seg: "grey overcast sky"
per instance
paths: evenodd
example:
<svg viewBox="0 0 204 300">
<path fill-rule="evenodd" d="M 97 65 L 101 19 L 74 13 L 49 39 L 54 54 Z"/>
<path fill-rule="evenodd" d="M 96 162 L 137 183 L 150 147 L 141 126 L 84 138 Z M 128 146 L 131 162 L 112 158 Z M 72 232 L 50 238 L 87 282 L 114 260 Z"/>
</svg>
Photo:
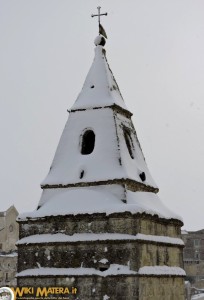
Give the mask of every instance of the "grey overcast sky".
<svg viewBox="0 0 204 300">
<path fill-rule="evenodd" d="M 97 34 L 97 20 L 89 16 L 97 12 L 96 7 L 100 4 L 103 12 L 108 11 L 108 16 L 103 18 L 102 23 L 108 35 L 106 47 L 108 61 L 115 76 L 127 106 L 134 113 L 133 120 L 150 172 L 160 188 L 160 197 L 167 206 L 182 216 L 187 230 L 195 230 L 204 228 L 204 178 L 203 174 L 204 162 L 204 19 L 204 0 L 198 0 L 85 0 L 0 0 L 0 135 L 1 139 L 0 156 L 0 210 L 4 210 L 14 203 L 19 212 L 29 211 L 36 208 L 41 194 L 40 183 L 46 175 L 52 161 L 57 145 L 68 115 L 66 110 L 71 107 L 81 89 L 94 55 L 94 39 Z"/>
</svg>

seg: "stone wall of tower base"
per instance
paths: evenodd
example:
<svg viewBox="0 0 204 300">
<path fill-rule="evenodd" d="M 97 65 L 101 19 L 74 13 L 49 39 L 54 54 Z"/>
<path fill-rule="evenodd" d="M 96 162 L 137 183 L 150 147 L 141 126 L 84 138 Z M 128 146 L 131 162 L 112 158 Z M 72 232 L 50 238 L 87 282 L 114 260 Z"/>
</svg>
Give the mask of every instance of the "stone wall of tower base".
<svg viewBox="0 0 204 300">
<path fill-rule="evenodd" d="M 145 277 L 147 276 L 140 277 L 133 275 L 124 275 L 122 276 L 108 276 L 104 277 L 96 276 L 83 276 L 61 277 L 48 277 L 44 278 L 42 277 L 18 278 L 18 286 L 57 287 L 68 287 L 71 292 L 76 286 L 77 290 L 77 294 L 69 293 L 69 299 L 72 300 L 80 299 L 87 300 L 101 300 L 105 299 L 116 300 L 185 300 L 184 281 L 183 277 Z"/>
<path fill-rule="evenodd" d="M 63 287 L 68 287 L 71 292 L 73 288 L 77 288 L 77 294 L 69 294 L 69 300 L 83 299 L 84 300 L 99 300 L 108 299 L 107 296 L 114 300 L 123 300 L 138 299 L 137 295 L 138 289 L 138 278 L 135 276 L 125 275 L 123 276 L 109 276 L 105 277 L 95 276 L 84 276 L 60 277 L 40 278 L 34 277 L 18 279 L 18 286 L 29 286 L 56 287 L 54 286 Z"/>
<path fill-rule="evenodd" d="M 129 212 L 125 212 L 121 213 L 115 213 L 108 215 L 102 213 L 78 215 L 53 216 L 40 219 L 28 220 L 19 222 L 19 229 L 20 239 L 31 235 L 53 233 L 63 233 L 68 235 L 72 235 L 76 233 L 117 233 L 130 234 L 134 235 L 138 233 L 174 237 L 181 237 L 181 226 L 183 226 L 182 222 L 178 220 L 174 220 L 162 219 L 157 216 L 153 216 L 146 214 L 132 214 Z"/>
<path fill-rule="evenodd" d="M 138 299 L 141 300 L 184 300 L 185 296 L 184 279 L 181 277 L 140 277 L 139 280 L 139 295 Z"/>
</svg>

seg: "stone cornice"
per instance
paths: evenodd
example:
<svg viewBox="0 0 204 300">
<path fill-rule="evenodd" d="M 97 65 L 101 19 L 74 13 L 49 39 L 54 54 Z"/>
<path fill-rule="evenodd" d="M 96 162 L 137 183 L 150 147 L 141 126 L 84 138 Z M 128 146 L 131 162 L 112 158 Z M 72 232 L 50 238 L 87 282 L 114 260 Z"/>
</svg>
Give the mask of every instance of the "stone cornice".
<svg viewBox="0 0 204 300">
<path fill-rule="evenodd" d="M 107 106 L 103 106 L 88 108 L 77 109 L 68 111 L 68 112 L 73 113 L 77 112 L 78 111 L 86 111 L 99 109 L 103 109 L 110 108 L 114 111 L 116 111 L 116 112 L 121 114 L 128 118 L 132 118 L 131 117 L 133 114 L 129 111 L 115 104 L 113 105 Z"/>
<path fill-rule="evenodd" d="M 102 181 L 86 182 L 81 182 L 66 184 L 57 184 L 49 185 L 51 184 L 41 185 L 42 190 L 43 189 L 47 189 L 66 188 L 70 188 L 87 187 L 105 185 L 110 185 L 117 184 L 125 186 L 130 190 L 134 192 L 139 191 L 144 191 L 149 192 L 158 193 L 159 189 L 136 181 L 131 179 L 126 178 L 123 178 L 119 179 L 111 179 Z"/>
</svg>

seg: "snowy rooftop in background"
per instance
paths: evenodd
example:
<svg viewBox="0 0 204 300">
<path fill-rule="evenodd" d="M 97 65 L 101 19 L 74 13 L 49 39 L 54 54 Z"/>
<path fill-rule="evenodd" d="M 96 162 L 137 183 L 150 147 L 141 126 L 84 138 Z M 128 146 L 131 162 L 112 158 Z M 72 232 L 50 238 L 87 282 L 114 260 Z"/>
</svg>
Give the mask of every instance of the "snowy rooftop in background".
<svg viewBox="0 0 204 300">
<path fill-rule="evenodd" d="M 112 214 L 112 213 L 129 212 L 133 214 L 138 213 L 146 213 L 152 215 L 157 215 L 162 218 L 171 219 L 181 219 L 178 215 L 173 213 L 167 208 L 164 205 L 156 194 L 148 192 L 133 192 L 127 191 L 126 197 L 127 203 L 123 203 L 117 195 L 108 191 L 106 191 L 99 187 L 97 189 L 89 187 L 90 188 L 75 188 L 53 189 L 44 190 L 44 200 L 46 200 L 40 208 L 32 212 L 19 215 L 18 220 L 24 220 L 28 218 L 32 218 L 34 219 L 49 216 L 85 214 L 104 213 L 108 215 Z"/>
<path fill-rule="evenodd" d="M 111 71 L 109 66 L 105 55 L 105 51 L 102 46 L 98 45 L 95 49 L 95 58 L 84 83 L 82 90 L 73 106 L 71 108 L 72 112 L 74 110 L 91 108 L 100 107 L 111 106 L 115 104 L 121 107 L 126 110 L 127 108 L 122 97 L 117 84 Z"/>
</svg>

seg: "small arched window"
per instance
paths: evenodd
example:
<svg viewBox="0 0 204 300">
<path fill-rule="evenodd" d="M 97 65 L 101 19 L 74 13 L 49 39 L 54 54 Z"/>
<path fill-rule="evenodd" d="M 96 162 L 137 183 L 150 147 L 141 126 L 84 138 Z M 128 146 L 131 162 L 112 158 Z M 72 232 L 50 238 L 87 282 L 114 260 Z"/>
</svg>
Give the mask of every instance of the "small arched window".
<svg viewBox="0 0 204 300">
<path fill-rule="evenodd" d="M 134 151 L 132 139 L 130 133 L 130 131 L 125 127 L 123 128 L 124 136 L 126 144 L 127 147 L 130 155 L 133 160 L 134 158 L 134 154 L 133 149 Z"/>
<path fill-rule="evenodd" d="M 93 131 L 91 130 L 86 130 L 82 136 L 81 150 L 81 154 L 86 155 L 91 154 L 93 152 L 95 144 L 95 135 Z"/>
</svg>

